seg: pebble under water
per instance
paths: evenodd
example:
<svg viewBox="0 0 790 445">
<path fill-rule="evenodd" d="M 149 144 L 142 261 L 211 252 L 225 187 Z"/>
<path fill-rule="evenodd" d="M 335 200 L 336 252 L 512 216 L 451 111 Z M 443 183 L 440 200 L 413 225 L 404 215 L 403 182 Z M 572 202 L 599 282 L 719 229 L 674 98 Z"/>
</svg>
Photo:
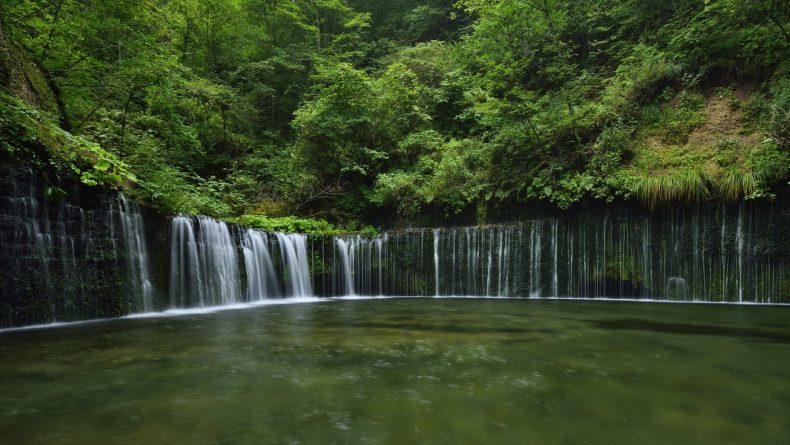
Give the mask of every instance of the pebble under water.
<svg viewBox="0 0 790 445">
<path fill-rule="evenodd" d="M 790 434 L 790 312 L 789 307 L 495 299 L 427 299 L 406 298 L 293 304 L 188 316 L 127 319 L 39 330 L 9 331 L 0 334 L 0 430 L 3 444 L 170 444 L 353 443 L 388 444 L 422 443 L 607 444 L 785 444 Z"/>
</svg>

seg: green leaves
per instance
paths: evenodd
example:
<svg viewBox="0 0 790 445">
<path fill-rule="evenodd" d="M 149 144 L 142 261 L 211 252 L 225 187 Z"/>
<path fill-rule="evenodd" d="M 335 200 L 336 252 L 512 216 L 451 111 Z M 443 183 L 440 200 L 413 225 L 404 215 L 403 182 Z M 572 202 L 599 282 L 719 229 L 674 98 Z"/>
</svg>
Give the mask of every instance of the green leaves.
<svg viewBox="0 0 790 445">
<path fill-rule="evenodd" d="M 136 176 L 129 171 L 129 167 L 116 156 L 95 143 L 83 137 L 73 135 L 63 130 L 51 117 L 32 108 L 23 102 L 0 91 L 0 121 L 9 126 L 2 128 L 3 139 L 9 138 L 8 143 L 12 146 L 26 147 L 27 150 L 14 151 L 15 162 L 39 165 L 48 164 L 60 172 L 78 177 L 81 182 L 88 186 L 101 186 L 116 188 L 128 186 L 136 182 Z"/>
<path fill-rule="evenodd" d="M 414 73 L 403 64 L 393 64 L 380 78 L 373 78 L 347 64 L 342 63 L 319 67 L 316 79 L 321 85 L 319 92 L 313 100 L 304 104 L 296 113 L 292 124 L 297 132 L 297 145 L 300 155 L 307 166 L 323 179 L 330 180 L 341 178 L 359 183 L 370 183 L 377 173 L 393 165 L 388 161 L 397 160 L 399 154 L 398 141 L 411 131 L 426 124 L 430 119 L 426 112 L 422 94 L 422 87 Z"/>
<path fill-rule="evenodd" d="M 46 188 L 45 194 L 48 200 L 54 202 L 60 202 L 67 195 L 66 191 L 59 187 L 51 186 Z"/>
<path fill-rule="evenodd" d="M 292 216 L 272 218 L 264 215 L 246 214 L 234 219 L 234 222 L 250 227 L 273 232 L 305 233 L 311 235 L 332 235 L 344 233 L 326 221 L 321 219 L 301 218 Z"/>
<path fill-rule="evenodd" d="M 88 186 L 133 187 L 128 193 L 171 212 L 203 213 L 226 218 L 240 214 L 321 215 L 346 221 L 381 212 L 412 218 L 429 213 L 448 217 L 476 207 L 483 220 L 491 209 L 542 199 L 564 209 L 588 197 L 608 201 L 640 195 L 646 200 L 730 196 L 771 197 L 770 184 L 786 182 L 790 107 L 786 40 L 781 31 L 786 13 L 768 14 L 758 3 L 739 0 L 696 1 L 444 0 L 231 0 L 151 0 L 104 2 L 8 0 L 2 8 L 11 37 L 46 69 L 65 115 L 56 117 L 6 101 L 0 117 L 0 155 L 67 172 Z M 731 96 L 746 110 L 748 125 L 732 134 L 711 124 L 699 147 L 686 146 L 705 127 L 710 90 L 732 82 Z M 737 149 L 716 151 L 715 141 L 732 137 L 740 143 Z M 744 98 L 742 85 L 759 91 L 754 102 Z M 58 129 L 59 118 L 73 126 L 70 133 Z"/>
</svg>

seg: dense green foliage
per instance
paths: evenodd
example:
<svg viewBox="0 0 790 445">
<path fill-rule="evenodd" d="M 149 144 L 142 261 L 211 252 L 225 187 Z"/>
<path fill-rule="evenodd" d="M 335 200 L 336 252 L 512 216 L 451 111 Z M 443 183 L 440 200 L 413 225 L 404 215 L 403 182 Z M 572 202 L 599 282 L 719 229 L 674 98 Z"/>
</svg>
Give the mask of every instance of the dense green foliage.
<svg viewBox="0 0 790 445">
<path fill-rule="evenodd" d="M 98 144 L 83 137 L 73 135 L 61 128 L 52 116 L 0 91 L 0 159 L 15 161 L 21 159 L 43 170 L 52 168 L 57 173 L 76 177 L 84 184 L 90 186 L 99 185 L 112 188 L 118 188 L 134 184 L 137 180 L 127 165 L 114 154 L 104 149 Z M 48 195 L 63 193 L 52 188 L 47 191 Z"/>
<path fill-rule="evenodd" d="M 272 232 L 293 232 L 304 233 L 310 235 L 340 235 L 352 233 L 359 233 L 373 236 L 377 233 L 376 229 L 370 226 L 360 227 L 353 222 L 344 227 L 338 227 L 322 219 L 310 218 L 301 218 L 292 216 L 282 217 L 271 217 L 264 215 L 246 214 L 237 218 L 233 218 L 232 221 L 248 227 L 260 229 Z"/>
<path fill-rule="evenodd" d="M 104 157 L 85 173 L 86 165 L 76 167 L 84 181 L 125 183 L 123 178 L 92 178 L 107 171 L 137 177 L 129 194 L 171 212 L 205 213 L 267 228 L 331 232 L 322 222 L 272 217 L 323 217 L 335 222 L 369 220 L 387 224 L 425 214 L 448 216 L 474 210 L 480 219 L 495 210 L 542 199 L 564 209 L 586 198 L 605 201 L 639 199 L 652 206 L 673 202 L 709 199 L 770 198 L 787 179 L 790 162 L 790 0 L 595 0 L 584 2 L 563 0 L 126 0 L 114 2 L 71 0 L 6 0 L 0 8 L 4 31 L 40 66 L 54 88 L 66 131 L 58 137 Z M 20 116 L 19 106 L 3 98 L 4 139 L 9 140 L 8 122 Z"/>
</svg>

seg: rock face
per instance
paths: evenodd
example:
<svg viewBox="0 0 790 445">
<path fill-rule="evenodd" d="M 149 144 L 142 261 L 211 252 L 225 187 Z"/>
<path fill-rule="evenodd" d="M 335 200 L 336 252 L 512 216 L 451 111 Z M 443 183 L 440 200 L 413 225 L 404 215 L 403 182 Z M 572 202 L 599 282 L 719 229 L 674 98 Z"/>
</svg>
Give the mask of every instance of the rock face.
<svg viewBox="0 0 790 445">
<path fill-rule="evenodd" d="M 151 212 L 144 213 L 139 206 L 120 195 L 64 181 L 52 185 L 68 192 L 65 197 L 54 197 L 43 177 L 28 169 L 6 165 L 0 167 L 0 327 L 112 317 L 153 309 L 151 302 L 159 290 L 164 288 L 164 274 L 156 272 L 167 266 L 160 264 L 165 255 L 156 248 L 166 244 L 165 233 L 143 232 L 145 228 L 167 227 L 167 221 Z"/>
<path fill-rule="evenodd" d="M 612 208 L 527 219 L 516 223 L 479 227 L 413 229 L 389 232 L 370 238 L 358 236 L 318 237 L 257 231 L 203 217 L 178 216 L 172 219 L 140 206 L 118 193 L 42 175 L 24 167 L 0 165 L 0 327 L 117 317 L 133 313 L 255 302 L 276 298 L 344 295 L 533 297 L 540 298 L 616 298 L 719 302 L 790 303 L 790 206 L 787 202 L 696 205 L 647 212 L 641 209 Z"/>
<path fill-rule="evenodd" d="M 766 203 L 741 202 L 734 204 L 711 203 L 660 209 L 650 212 L 640 208 L 619 208 L 614 205 L 596 210 L 571 212 L 561 216 L 539 216 L 512 223 L 479 227 L 412 229 L 386 233 L 372 239 L 358 236 L 336 238 L 313 250 L 322 260 L 324 272 L 316 288 L 329 295 L 490 296 L 500 297 L 632 299 L 712 302 L 790 303 L 790 213 L 786 202 Z"/>
</svg>

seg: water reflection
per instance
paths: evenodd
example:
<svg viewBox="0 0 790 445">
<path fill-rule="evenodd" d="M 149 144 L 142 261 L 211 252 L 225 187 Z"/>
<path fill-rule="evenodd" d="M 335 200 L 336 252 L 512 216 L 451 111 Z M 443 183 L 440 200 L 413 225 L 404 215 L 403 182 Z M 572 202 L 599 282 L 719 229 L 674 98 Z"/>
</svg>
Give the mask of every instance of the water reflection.
<svg viewBox="0 0 790 445">
<path fill-rule="evenodd" d="M 638 443 L 642 444 L 783 443 L 790 434 L 790 371 L 788 308 L 636 304 L 595 302 L 403 299 L 275 306 L 172 318 L 132 319 L 40 331 L 12 332 L 0 336 L 0 426 L 4 443 L 154 444 L 367 443 Z"/>
</svg>

